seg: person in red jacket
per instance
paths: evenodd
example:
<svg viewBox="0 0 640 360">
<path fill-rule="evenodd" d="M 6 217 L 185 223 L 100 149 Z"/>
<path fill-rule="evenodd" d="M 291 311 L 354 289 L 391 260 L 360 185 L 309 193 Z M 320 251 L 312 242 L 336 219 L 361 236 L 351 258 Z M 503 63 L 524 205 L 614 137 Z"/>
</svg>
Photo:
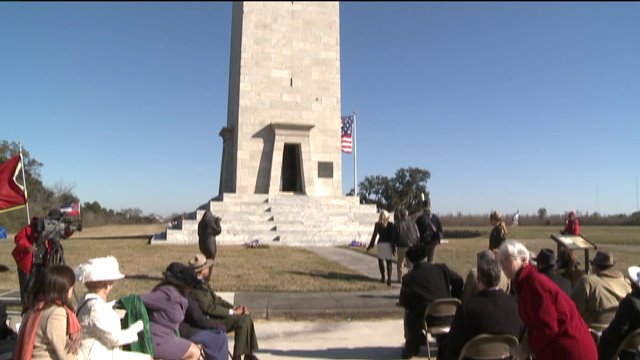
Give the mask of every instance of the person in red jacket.
<svg viewBox="0 0 640 360">
<path fill-rule="evenodd" d="M 561 234 L 566 235 L 580 235 L 580 231 L 579 220 L 577 219 L 575 211 L 570 211 L 565 222 L 565 227 L 561 233 Z"/>
<path fill-rule="evenodd" d="M 528 346 L 534 354 L 537 360 L 596 360 L 598 356 L 596 346 L 587 326 L 570 297 L 563 292 L 553 281 L 538 271 L 529 261 L 529 251 L 522 243 L 512 240 L 507 240 L 499 247 L 499 256 L 500 264 L 504 272 L 511 280 L 516 293 L 519 313 L 528 330 Z M 528 352 L 527 345 L 522 344 L 519 350 L 523 352 Z"/>
<path fill-rule="evenodd" d="M 25 307 L 27 299 L 26 292 L 27 292 L 26 285 L 27 287 L 28 278 L 32 271 L 33 263 L 33 255 L 36 249 L 35 244 L 38 238 L 37 229 L 37 218 L 33 217 L 30 223 L 14 236 L 15 246 L 12 255 L 16 261 L 20 292 L 22 306 Z"/>
</svg>

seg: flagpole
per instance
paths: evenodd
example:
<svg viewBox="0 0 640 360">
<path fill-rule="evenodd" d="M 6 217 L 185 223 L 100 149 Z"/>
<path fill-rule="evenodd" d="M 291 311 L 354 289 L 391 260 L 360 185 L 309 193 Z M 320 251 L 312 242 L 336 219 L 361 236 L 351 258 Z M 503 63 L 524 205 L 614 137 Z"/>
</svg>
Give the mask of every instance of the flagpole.
<svg viewBox="0 0 640 360">
<path fill-rule="evenodd" d="M 24 169 L 25 168 L 23 159 L 22 148 L 21 142 L 19 142 L 19 152 L 21 165 L 21 169 L 23 180 L 24 191 L 25 201 L 27 216 L 27 226 L 30 222 L 30 215 L 28 203 L 28 197 L 27 186 Z"/>
<path fill-rule="evenodd" d="M 357 174 L 357 156 L 356 135 L 356 113 L 354 109 L 353 114 L 353 142 L 354 164 L 354 196 L 358 196 Z"/>
</svg>

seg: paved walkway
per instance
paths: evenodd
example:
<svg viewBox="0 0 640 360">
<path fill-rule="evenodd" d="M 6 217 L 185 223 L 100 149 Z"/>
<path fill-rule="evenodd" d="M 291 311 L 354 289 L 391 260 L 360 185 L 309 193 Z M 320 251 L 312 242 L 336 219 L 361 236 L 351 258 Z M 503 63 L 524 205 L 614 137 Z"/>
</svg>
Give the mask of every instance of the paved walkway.
<svg viewBox="0 0 640 360">
<path fill-rule="evenodd" d="M 401 285 L 394 281 L 389 289 L 384 291 L 354 292 L 291 293 L 235 293 L 232 302 L 247 305 L 251 310 L 256 319 L 264 319 L 281 318 L 298 320 L 303 319 L 329 318 L 336 319 L 370 319 L 374 318 L 401 319 L 403 314 L 404 310 L 396 305 Z M 378 281 L 380 277 L 376 258 L 371 256 L 347 249 L 332 247 L 313 247 L 308 249 L 318 255 L 341 264 L 363 275 Z M 397 279 L 397 274 L 392 277 Z"/>
</svg>

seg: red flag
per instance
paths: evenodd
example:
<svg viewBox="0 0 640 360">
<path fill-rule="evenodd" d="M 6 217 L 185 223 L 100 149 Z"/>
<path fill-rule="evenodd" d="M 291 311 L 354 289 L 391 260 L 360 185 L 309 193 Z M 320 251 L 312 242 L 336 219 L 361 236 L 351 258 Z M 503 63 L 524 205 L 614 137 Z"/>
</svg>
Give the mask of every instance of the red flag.
<svg viewBox="0 0 640 360">
<path fill-rule="evenodd" d="M 20 171 L 22 165 L 21 162 L 20 155 L 16 155 L 4 163 L 0 165 L 0 212 L 4 212 L 22 207 L 26 204 L 26 197 L 23 186 L 16 182 L 16 178 Z"/>
</svg>

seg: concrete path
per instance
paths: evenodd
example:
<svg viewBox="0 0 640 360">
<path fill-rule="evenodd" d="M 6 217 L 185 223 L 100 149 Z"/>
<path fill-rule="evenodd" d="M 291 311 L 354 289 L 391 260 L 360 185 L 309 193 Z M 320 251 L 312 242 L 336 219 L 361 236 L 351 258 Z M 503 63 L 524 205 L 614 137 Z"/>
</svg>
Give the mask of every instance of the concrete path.
<svg viewBox="0 0 640 360">
<path fill-rule="evenodd" d="M 351 250 L 337 247 L 308 247 L 306 249 L 326 259 L 336 262 L 372 279 L 376 280 L 380 280 L 380 273 L 378 267 L 377 258 Z M 394 263 L 393 275 L 392 279 L 397 279 L 397 274 L 395 274 L 395 265 Z"/>
<path fill-rule="evenodd" d="M 289 322 L 277 321 L 255 321 L 255 326 L 260 349 L 256 354 L 261 360 L 278 359 L 399 359 L 404 340 L 402 320 L 373 320 L 369 321 L 318 321 L 314 322 L 304 321 Z M 233 350 L 233 337 L 229 336 L 229 350 Z M 426 347 L 423 351 L 426 357 Z"/>
</svg>

